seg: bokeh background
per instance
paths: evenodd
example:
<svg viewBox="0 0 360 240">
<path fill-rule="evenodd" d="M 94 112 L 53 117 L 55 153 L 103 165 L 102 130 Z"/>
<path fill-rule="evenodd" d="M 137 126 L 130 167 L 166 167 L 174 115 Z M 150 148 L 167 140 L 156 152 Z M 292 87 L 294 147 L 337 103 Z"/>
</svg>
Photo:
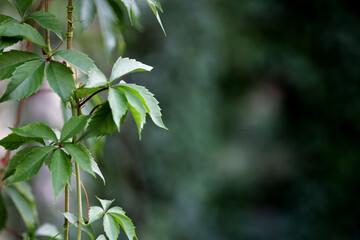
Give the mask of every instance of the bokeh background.
<svg viewBox="0 0 360 240">
<path fill-rule="evenodd" d="M 74 48 L 86 52 L 105 73 L 109 74 L 112 64 L 120 54 L 156 67 L 151 73 L 140 73 L 129 76 L 124 80 L 144 85 L 154 93 L 159 101 L 169 132 L 156 128 L 149 118 L 140 142 L 135 127 L 129 116 L 120 132 L 108 137 L 103 145 L 103 152 L 97 152 L 97 159 L 107 181 L 105 188 L 100 179 L 93 180 L 83 174 L 92 205 L 98 204 L 95 195 L 109 199 L 116 199 L 115 203 L 124 208 L 135 224 L 139 239 L 156 240 L 227 240 L 231 239 L 256 240 L 360 240 L 359 176 L 360 138 L 360 2 L 349 0 L 226 0 L 162 0 L 164 12 L 161 16 L 167 33 L 165 38 L 150 9 L 137 1 L 142 12 L 141 21 L 143 29 L 138 31 L 127 22 L 122 28 L 124 41 L 109 59 L 105 54 L 97 17 L 88 30 L 75 29 Z M 42 94 L 27 101 L 21 124 L 42 120 L 55 127 L 62 127 L 62 121 L 59 100 L 52 94 Z M 62 217 L 46 205 L 53 205 L 50 175 L 44 168 L 38 177 L 32 181 L 36 198 L 39 202 L 40 220 L 62 223 Z M 6 135 L 13 119 L 16 103 L 0 104 L 1 136 Z M 53 0 L 51 10 L 65 21 L 65 2 Z M 0 6 L 1 13 L 12 14 L 7 2 L 2 0 Z M 21 223 L 14 211 L 12 225 Z M 56 205 L 60 210 L 62 206 L 60 197 Z M 11 238 L 7 235 L 2 235 L 4 239 Z"/>
</svg>

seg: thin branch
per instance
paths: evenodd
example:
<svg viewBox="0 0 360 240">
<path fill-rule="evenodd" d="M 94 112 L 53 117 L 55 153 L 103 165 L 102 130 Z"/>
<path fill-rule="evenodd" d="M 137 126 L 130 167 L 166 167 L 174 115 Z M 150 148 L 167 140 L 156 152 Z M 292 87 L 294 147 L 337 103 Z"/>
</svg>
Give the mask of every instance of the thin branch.
<svg viewBox="0 0 360 240">
<path fill-rule="evenodd" d="M 96 105 L 90 112 L 89 115 L 92 115 L 97 108 L 103 104 L 98 104 L 100 105 Z"/>
<path fill-rule="evenodd" d="M 92 94 L 82 102 L 79 104 L 79 108 L 80 108 L 88 101 L 94 96 L 99 93 L 108 89 L 108 87 L 104 87 L 106 88 L 103 88 L 97 91 Z"/>
<path fill-rule="evenodd" d="M 8 228 L 4 228 L 5 231 L 14 236 L 18 238 L 23 239 L 23 236 L 20 234 Z"/>
<path fill-rule="evenodd" d="M 88 197 L 87 192 L 81 180 L 80 179 L 80 183 L 83 189 L 84 193 L 86 197 L 87 205 L 87 217 L 86 217 L 88 220 L 89 216 L 89 201 Z M 72 173 L 72 175 L 76 178 L 77 178 L 76 174 Z"/>
</svg>

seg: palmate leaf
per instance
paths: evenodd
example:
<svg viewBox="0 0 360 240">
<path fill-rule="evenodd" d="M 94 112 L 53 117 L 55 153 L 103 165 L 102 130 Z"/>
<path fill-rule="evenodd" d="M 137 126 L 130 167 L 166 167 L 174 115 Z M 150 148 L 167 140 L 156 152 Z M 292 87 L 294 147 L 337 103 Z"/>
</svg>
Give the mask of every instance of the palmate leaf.
<svg viewBox="0 0 360 240">
<path fill-rule="evenodd" d="M 150 7 L 157 19 L 163 31 L 165 36 L 166 36 L 166 33 L 161 20 L 159 14 L 158 9 L 162 12 L 163 12 L 160 2 L 157 0 L 146 0 L 146 1 Z"/>
<path fill-rule="evenodd" d="M 4 138 L 0 140 L 0 145 L 4 147 L 5 149 L 10 150 L 14 150 L 18 148 L 22 145 L 28 143 L 36 142 L 45 145 L 44 141 L 42 138 L 36 137 L 27 137 L 21 136 L 15 133 L 11 133 L 13 134 L 10 134 Z"/>
<path fill-rule="evenodd" d="M 115 200 L 108 200 L 97 198 L 102 206 L 103 210 L 106 212 L 110 206 L 113 202 Z"/>
<path fill-rule="evenodd" d="M 61 131 L 60 141 L 62 142 L 74 136 L 82 131 L 86 125 L 90 116 L 78 116 L 74 117 L 71 117 L 64 125 Z"/>
<path fill-rule="evenodd" d="M 32 123 L 27 125 L 20 128 L 10 128 L 13 132 L 21 136 L 26 137 L 35 137 L 44 138 L 50 140 L 54 142 L 58 142 L 56 135 L 52 129 L 48 126 L 45 124 L 41 122 L 36 122 L 38 123 Z"/>
<path fill-rule="evenodd" d="M 56 61 L 51 61 L 46 68 L 46 78 L 48 81 L 50 86 L 53 90 L 61 98 L 64 103 L 68 100 L 72 93 L 75 89 L 75 85 L 72 72 L 69 68 L 62 64 Z"/>
<path fill-rule="evenodd" d="M 127 97 L 128 107 L 132 115 L 137 126 L 139 135 L 139 139 L 141 139 L 141 132 L 143 127 L 146 122 L 146 112 L 147 112 L 145 107 L 139 98 L 138 98 L 132 93 L 128 91 L 125 91 L 126 99 Z"/>
<path fill-rule="evenodd" d="M 71 156 L 79 165 L 83 170 L 95 176 L 94 172 L 92 169 L 91 162 L 91 158 L 90 154 L 86 148 L 83 145 L 70 143 L 63 144 L 65 149 Z"/>
<path fill-rule="evenodd" d="M 110 80 L 110 82 L 111 82 L 127 74 L 137 72 L 146 71 L 150 71 L 154 68 L 133 59 L 119 57 L 115 63 L 112 69 Z"/>
<path fill-rule="evenodd" d="M 34 61 L 29 61 L 19 66 L 14 72 L 11 78 L 6 90 L 4 94 L 0 100 L 2 102 L 9 100 L 20 100 L 33 94 L 36 93 L 42 84 L 44 75 L 45 62 L 41 60 L 32 60 Z"/>
<path fill-rule="evenodd" d="M 34 149 L 39 147 L 35 146 L 31 146 L 26 148 L 25 148 L 17 152 L 9 161 L 9 163 L 7 167 L 6 172 L 3 179 L 4 180 L 6 179 L 15 173 L 15 170 L 20 161 L 23 160 L 24 156 L 33 150 Z"/>
<path fill-rule="evenodd" d="M 119 131 L 121 123 L 121 120 L 126 114 L 128 108 L 127 105 L 127 101 L 124 93 L 120 90 L 116 88 L 109 88 L 108 99 L 109 103 L 112 113 L 113 119 Z"/>
<path fill-rule="evenodd" d="M 25 51 L 11 50 L 12 51 L 5 52 L 0 55 L 0 80 L 2 80 L 10 77 L 17 67 L 24 63 L 28 61 L 39 59 L 41 58 L 39 55 Z"/>
<path fill-rule="evenodd" d="M 107 236 L 110 240 L 117 240 L 119 233 L 120 233 L 118 224 L 113 216 L 109 215 L 106 214 L 103 219 L 103 227 L 105 232 Z"/>
<path fill-rule="evenodd" d="M 81 71 L 86 74 L 88 74 L 91 69 L 97 69 L 97 68 L 92 59 L 91 59 L 85 54 L 81 52 L 74 50 L 61 50 L 54 53 L 55 56 L 58 56 L 75 68 Z"/>
<path fill-rule="evenodd" d="M 71 176 L 72 170 L 72 165 L 70 160 L 66 154 L 60 149 L 56 149 L 53 154 L 52 160 L 51 161 L 50 170 L 52 178 L 52 184 L 54 192 L 54 201 L 56 201 L 57 197 L 62 190 L 68 182 Z"/>
<path fill-rule="evenodd" d="M 32 5 L 33 1 L 34 0 L 9 0 L 9 1 L 18 11 L 21 17 L 23 17 L 27 9 Z"/>
<path fill-rule="evenodd" d="M 90 224 L 98 220 L 102 217 L 103 217 L 104 213 L 105 213 L 103 209 L 101 207 L 95 206 L 91 206 L 93 207 L 90 207 L 89 211 L 89 215 L 88 224 Z"/>
<path fill-rule="evenodd" d="M 54 32 L 61 40 L 62 38 L 60 22 L 53 14 L 43 11 L 34 11 L 36 12 L 32 12 L 28 17 L 27 15 L 26 19 L 32 19 L 45 29 L 49 29 L 49 30 Z"/>
<path fill-rule="evenodd" d="M 112 211 L 112 209 L 108 209 L 110 210 L 107 213 L 107 214 L 112 216 L 116 221 L 119 225 L 120 224 L 127 236 L 129 240 L 133 240 L 133 238 L 137 238 L 135 231 L 135 228 L 130 218 L 123 214 L 116 211 Z"/>
<path fill-rule="evenodd" d="M 98 69 L 91 69 L 89 72 L 89 77 L 87 82 L 85 86 L 87 88 L 95 88 L 105 86 L 109 84 L 109 83 L 105 75 Z"/>
</svg>

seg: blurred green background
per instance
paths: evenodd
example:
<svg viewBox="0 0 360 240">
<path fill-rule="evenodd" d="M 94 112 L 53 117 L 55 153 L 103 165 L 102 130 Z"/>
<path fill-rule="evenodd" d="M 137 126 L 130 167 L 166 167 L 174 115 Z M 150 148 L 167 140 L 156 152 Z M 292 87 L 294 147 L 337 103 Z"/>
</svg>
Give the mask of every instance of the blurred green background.
<svg viewBox="0 0 360 240">
<path fill-rule="evenodd" d="M 292 1 L 278 0 L 162 0 L 164 12 L 161 16 L 167 33 L 165 38 L 151 11 L 141 3 L 143 31 L 138 31 L 129 25 L 122 35 L 127 43 L 123 55 L 156 67 L 151 73 L 134 74 L 124 80 L 144 85 L 154 93 L 163 109 L 164 121 L 170 131 L 164 131 L 154 126 L 149 119 L 140 142 L 134 124 L 128 119 L 121 131 L 107 138 L 98 160 L 107 181 L 105 188 L 99 180 L 88 179 L 90 203 L 97 204 L 94 194 L 102 198 L 116 199 L 116 203 L 124 208 L 135 224 L 139 239 L 156 240 L 226 240 L 230 239 L 259 240 L 360 240 L 359 174 L 360 136 L 360 2 L 349 0 L 296 0 Z M 113 62 L 120 55 L 115 51 L 111 60 L 106 60 L 97 18 L 87 31 L 75 33 L 74 47 L 87 53 L 103 71 L 109 73 Z M 52 10 L 65 9 L 64 2 L 53 0 Z M 42 220 L 48 220 L 49 215 L 40 213 Z"/>
</svg>

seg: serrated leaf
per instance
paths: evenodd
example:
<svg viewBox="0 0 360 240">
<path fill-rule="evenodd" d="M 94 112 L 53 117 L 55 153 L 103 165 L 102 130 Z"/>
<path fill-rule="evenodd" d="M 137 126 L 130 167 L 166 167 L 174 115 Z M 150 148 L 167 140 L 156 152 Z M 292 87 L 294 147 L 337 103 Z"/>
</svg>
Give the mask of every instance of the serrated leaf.
<svg viewBox="0 0 360 240">
<path fill-rule="evenodd" d="M 17 67 L 12 76 L 6 90 L 4 94 L 0 100 L 2 102 L 9 100 L 20 100 L 29 96 L 37 92 L 42 84 L 44 75 L 45 62 L 41 60 L 32 60 L 34 61 L 29 61 Z"/>
<path fill-rule="evenodd" d="M 75 0 L 73 1 L 74 9 L 74 13 L 76 17 L 76 19 L 79 19 L 79 22 L 82 24 L 83 28 L 87 28 L 93 21 L 96 13 L 95 5 L 93 1 L 94 0 Z"/>
<path fill-rule="evenodd" d="M 32 5 L 33 1 L 34 0 L 9 0 L 9 1 L 18 11 L 21 17 L 23 17 L 27 9 Z"/>
<path fill-rule="evenodd" d="M 113 217 L 109 215 L 105 215 L 103 220 L 103 224 L 104 230 L 107 236 L 110 240 L 117 240 L 117 238 L 120 232 L 119 229 L 118 224 L 114 218 L 115 217 Z"/>
<path fill-rule="evenodd" d="M 37 137 L 44 138 L 50 140 L 54 142 L 58 142 L 56 135 L 52 129 L 47 125 L 41 122 L 36 122 L 38 123 L 32 123 L 22 127 L 18 128 L 10 128 L 13 132 L 21 136 L 26 137 Z"/>
<path fill-rule="evenodd" d="M 16 37 L 20 38 L 25 39 L 38 45 L 44 49 L 48 51 L 47 46 L 44 39 L 36 29 L 29 25 L 25 23 L 22 23 L 16 22 L 12 20 L 5 20 L 0 26 L 0 36 L 7 37 Z"/>
<path fill-rule="evenodd" d="M 137 72 L 146 71 L 150 71 L 154 68 L 152 67 L 137 61 L 134 59 L 125 58 L 119 57 L 115 63 L 112 69 L 111 77 L 110 78 L 110 82 L 111 82 L 127 74 Z"/>
<path fill-rule="evenodd" d="M 79 165 L 83 170 L 95 176 L 91 166 L 91 158 L 90 154 L 85 147 L 79 144 L 76 144 L 68 143 L 63 145 L 65 149 Z"/>
<path fill-rule="evenodd" d="M 15 170 L 20 161 L 24 158 L 24 156 L 35 148 L 37 148 L 37 146 L 31 146 L 26 148 L 25 148 L 19 151 L 10 159 L 7 167 L 6 172 L 3 179 L 4 180 L 6 179 L 15 173 Z"/>
<path fill-rule="evenodd" d="M 57 197 L 62 190 L 63 190 L 65 186 L 68 182 L 71 176 L 72 170 L 72 165 L 70 160 L 66 154 L 60 149 L 56 149 L 53 154 L 52 160 L 51 161 L 50 170 L 52 178 L 52 184 L 54 192 L 54 202 L 56 202 Z"/>
<path fill-rule="evenodd" d="M 53 14 L 43 11 L 34 11 L 36 12 L 32 12 L 27 18 L 33 19 L 35 21 L 42 27 L 45 29 L 47 29 L 54 32 L 61 40 L 62 38 L 60 22 Z"/>
<path fill-rule="evenodd" d="M 135 228 L 130 218 L 123 214 L 111 212 L 111 213 L 108 214 L 110 215 L 120 224 L 127 236 L 129 240 L 133 240 L 134 236 L 137 240 L 137 237 L 135 232 Z"/>
<path fill-rule="evenodd" d="M 160 2 L 156 0 L 146 0 L 146 1 L 150 7 L 157 19 L 163 31 L 165 36 L 166 36 L 166 33 L 161 20 L 160 17 L 158 10 L 158 9 L 162 12 L 163 12 Z"/>
<path fill-rule="evenodd" d="M 72 117 L 66 122 L 65 123 L 61 131 L 60 141 L 62 142 L 69 139 L 70 138 L 81 132 L 85 127 L 90 116 L 83 116 L 85 115 L 81 116 Z"/>
<path fill-rule="evenodd" d="M 88 76 L 89 76 L 88 80 L 85 86 L 87 88 L 95 88 L 105 86 L 110 83 L 107 79 L 105 75 L 98 69 L 91 69 L 89 72 Z"/>
<path fill-rule="evenodd" d="M 86 74 L 88 74 L 91 69 L 97 69 L 97 68 L 92 59 L 91 59 L 85 54 L 81 52 L 74 50 L 61 50 L 56 52 L 53 54 L 62 58 L 62 59 L 75 68 L 81 71 Z"/>
<path fill-rule="evenodd" d="M 141 132 L 144 125 L 146 121 L 146 112 L 147 112 L 145 107 L 139 98 L 138 98 L 132 93 L 128 91 L 125 91 L 125 93 L 127 100 L 129 109 L 134 119 L 137 126 L 139 135 L 139 139 L 141 139 Z"/>
<path fill-rule="evenodd" d="M 105 236 L 103 235 L 99 235 L 101 236 L 98 236 L 96 240 L 107 240 Z"/>
<path fill-rule="evenodd" d="M 92 206 L 91 208 L 90 206 L 89 213 L 89 220 L 88 224 L 90 224 L 98 220 L 102 217 L 103 217 L 104 213 L 105 213 L 103 209 L 97 206 Z"/>
<path fill-rule="evenodd" d="M 97 175 L 101 177 L 104 183 L 105 186 L 105 179 L 102 173 L 97 164 L 93 158 L 91 158 L 91 165 L 92 169 Z"/>
<path fill-rule="evenodd" d="M 150 116 L 153 122 L 158 126 L 167 130 L 168 130 L 164 124 L 162 120 L 162 116 L 160 107 L 159 106 L 159 102 L 155 99 L 153 94 L 144 87 L 133 84 L 120 83 L 118 86 L 132 92 L 133 93 L 140 99 L 146 108 L 147 112 Z"/>
<path fill-rule="evenodd" d="M 48 154 L 55 148 L 51 146 L 43 146 L 45 147 L 40 147 L 34 149 L 24 156 L 23 160 L 20 162 L 16 168 L 14 176 L 8 185 L 12 184 L 16 182 L 25 181 L 30 179 L 35 176 L 40 169 L 47 155 Z"/>
<path fill-rule="evenodd" d="M 100 202 L 102 206 L 104 211 L 106 212 L 114 200 L 107 200 L 101 199 L 97 197 L 97 198 Z"/>
<path fill-rule="evenodd" d="M 39 59 L 41 58 L 39 55 L 29 52 L 14 50 L 10 50 L 12 51 L 5 52 L 0 55 L 0 80 L 2 80 L 10 77 L 17 67 L 24 63 L 28 61 Z"/>
<path fill-rule="evenodd" d="M 15 44 L 21 40 L 20 38 L 8 37 L 0 37 L 0 52 L 4 50 L 6 48 L 11 46 Z"/>
<path fill-rule="evenodd" d="M 38 228 L 35 233 L 35 236 L 40 237 L 46 237 L 51 238 L 59 233 L 59 232 L 56 226 L 52 224 L 46 223 L 38 227 Z M 56 239 L 62 239 L 61 235 L 55 238 Z"/>
<path fill-rule="evenodd" d="M 11 133 L 13 134 L 10 134 L 4 138 L 0 140 L 0 145 L 4 147 L 5 149 L 10 150 L 15 150 L 21 146 L 21 145 L 34 142 L 37 142 L 42 144 L 45 145 L 45 143 L 43 139 L 42 138 L 32 137 L 24 137 L 19 135 L 15 133 Z"/>
<path fill-rule="evenodd" d="M 6 225 L 6 224 L 8 216 L 7 209 L 1 193 L 0 191 L 0 232 Z"/>
<path fill-rule="evenodd" d="M 72 224 L 78 221 L 78 216 L 77 214 L 73 214 L 68 212 L 64 212 L 64 213 L 60 211 L 67 220 Z M 83 223 L 81 230 L 87 233 L 89 237 L 93 240 L 94 240 L 94 231 L 91 225 L 90 224 L 84 225 Z M 85 223 L 87 221 L 84 217 L 82 221 Z M 76 227 L 78 226 L 76 225 L 75 225 Z"/>
<path fill-rule="evenodd" d="M 125 213 L 121 207 L 113 207 L 106 212 L 108 213 L 114 213 L 121 214 L 125 214 Z"/>
<path fill-rule="evenodd" d="M 108 99 L 109 103 L 112 113 L 113 119 L 115 123 L 117 126 L 118 130 L 120 129 L 121 121 L 121 120 L 125 115 L 127 111 L 128 107 L 127 106 L 127 102 L 126 98 L 124 94 L 121 90 L 114 88 L 109 88 Z"/>
<path fill-rule="evenodd" d="M 46 68 L 46 77 L 48 81 L 50 86 L 53 90 L 61 98 L 63 102 L 66 102 L 72 94 L 73 90 L 75 90 L 75 85 L 72 72 L 69 68 L 62 64 L 56 61 L 51 61 Z"/>
</svg>

